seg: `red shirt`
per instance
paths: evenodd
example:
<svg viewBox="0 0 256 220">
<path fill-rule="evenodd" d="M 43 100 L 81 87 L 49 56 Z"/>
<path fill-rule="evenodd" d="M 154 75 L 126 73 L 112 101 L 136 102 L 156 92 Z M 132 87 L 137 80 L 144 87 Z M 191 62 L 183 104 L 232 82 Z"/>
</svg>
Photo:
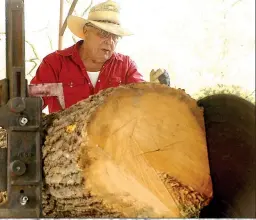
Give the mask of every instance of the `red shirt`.
<svg viewBox="0 0 256 220">
<path fill-rule="evenodd" d="M 115 52 L 110 59 L 106 61 L 101 70 L 97 81 L 95 87 L 93 87 L 84 65 L 80 57 L 78 50 L 83 41 L 80 41 L 67 49 L 57 51 L 50 54 L 45 57 L 37 70 L 35 77 L 31 80 L 31 84 L 50 83 L 62 83 L 63 87 L 65 106 L 67 108 L 81 100 L 88 98 L 89 96 L 97 93 L 101 90 L 111 87 L 116 87 L 122 84 L 126 84 L 140 82 L 144 81 L 141 74 L 137 70 L 136 64 L 127 56 Z M 57 98 L 58 97 L 43 97 L 44 103 L 43 109 L 48 105 L 49 111 L 51 113 L 61 110 L 61 107 Z"/>
</svg>

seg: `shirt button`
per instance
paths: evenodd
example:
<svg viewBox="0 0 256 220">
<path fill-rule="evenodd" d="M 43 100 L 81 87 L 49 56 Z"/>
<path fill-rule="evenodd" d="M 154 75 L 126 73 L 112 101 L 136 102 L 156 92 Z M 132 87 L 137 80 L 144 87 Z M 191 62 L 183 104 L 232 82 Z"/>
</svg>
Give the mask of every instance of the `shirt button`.
<svg viewBox="0 0 256 220">
<path fill-rule="evenodd" d="M 100 80 L 97 81 L 100 82 Z"/>
</svg>

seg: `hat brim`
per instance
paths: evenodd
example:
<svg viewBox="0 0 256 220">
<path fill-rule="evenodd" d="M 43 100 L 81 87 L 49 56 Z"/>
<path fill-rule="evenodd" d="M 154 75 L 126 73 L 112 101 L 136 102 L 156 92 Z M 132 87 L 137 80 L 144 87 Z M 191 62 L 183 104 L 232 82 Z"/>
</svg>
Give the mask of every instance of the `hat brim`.
<svg viewBox="0 0 256 220">
<path fill-rule="evenodd" d="M 67 20 L 67 25 L 71 32 L 78 37 L 83 39 L 84 37 L 83 28 L 86 23 L 91 23 L 95 26 L 103 30 L 116 35 L 119 36 L 128 36 L 133 35 L 130 31 L 124 28 L 119 25 L 110 23 L 95 21 L 86 19 L 76 16 L 70 15 Z"/>
</svg>

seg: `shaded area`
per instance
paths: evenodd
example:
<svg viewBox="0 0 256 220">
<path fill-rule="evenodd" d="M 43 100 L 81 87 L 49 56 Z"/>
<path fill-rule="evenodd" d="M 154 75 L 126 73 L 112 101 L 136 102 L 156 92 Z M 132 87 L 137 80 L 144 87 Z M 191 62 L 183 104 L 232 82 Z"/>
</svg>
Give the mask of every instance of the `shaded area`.
<svg viewBox="0 0 256 220">
<path fill-rule="evenodd" d="M 255 105 L 243 99 L 233 95 L 213 95 L 205 98 L 198 101 L 198 104 L 205 108 L 205 121 L 207 137 L 208 150 L 210 167 L 213 184 L 213 189 L 214 197 L 210 204 L 202 210 L 201 217 L 219 218 L 228 217 L 236 217 L 251 218 L 256 217 L 255 190 L 256 186 L 256 166 L 255 157 L 256 153 L 255 144 Z"/>
</svg>

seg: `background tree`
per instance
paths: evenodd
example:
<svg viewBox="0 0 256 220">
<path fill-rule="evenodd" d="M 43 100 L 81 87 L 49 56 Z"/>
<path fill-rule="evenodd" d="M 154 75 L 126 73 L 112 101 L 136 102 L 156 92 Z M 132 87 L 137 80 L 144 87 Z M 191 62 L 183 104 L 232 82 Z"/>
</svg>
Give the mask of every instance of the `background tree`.
<svg viewBox="0 0 256 220">
<path fill-rule="evenodd" d="M 250 92 L 238 85 L 233 85 L 217 84 L 216 86 L 212 87 L 206 87 L 200 90 L 195 94 L 192 96 L 198 100 L 204 98 L 204 97 L 216 94 L 231 94 L 236 95 L 249 101 L 254 104 L 255 104 L 255 90 L 252 92 Z"/>
</svg>

